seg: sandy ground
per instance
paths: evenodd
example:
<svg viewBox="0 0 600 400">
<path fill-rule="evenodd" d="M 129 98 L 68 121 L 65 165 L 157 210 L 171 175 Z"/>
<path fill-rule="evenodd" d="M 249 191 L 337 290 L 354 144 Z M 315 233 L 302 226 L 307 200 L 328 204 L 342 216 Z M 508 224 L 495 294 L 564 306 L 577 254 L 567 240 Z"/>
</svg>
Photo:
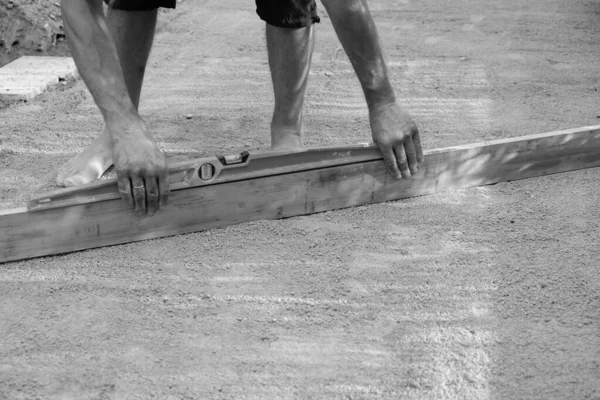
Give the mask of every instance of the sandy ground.
<svg viewBox="0 0 600 400">
<path fill-rule="evenodd" d="M 281 399 L 600 399 L 600 275 L 599 268 L 600 196 L 598 168 L 278 221 L 262 221 L 207 232 L 0 265 L 0 398 L 13 399 Z M 599 124 L 600 2 L 592 0 L 483 1 L 381 0 L 370 3 L 403 104 L 418 121 L 427 148 Z M 256 17 L 252 1 L 186 1 L 177 10 L 162 15 L 140 108 L 171 160 L 267 146 L 272 98 L 264 38 L 264 24 Z M 101 119 L 83 85 L 78 82 L 48 93 L 33 102 L 9 106 L 0 114 L 0 209 L 23 205 L 30 193 L 51 189 L 55 168 L 84 147 L 102 128 Z M 305 116 L 309 146 L 370 140 L 366 110 L 358 83 L 322 7 Z"/>
</svg>

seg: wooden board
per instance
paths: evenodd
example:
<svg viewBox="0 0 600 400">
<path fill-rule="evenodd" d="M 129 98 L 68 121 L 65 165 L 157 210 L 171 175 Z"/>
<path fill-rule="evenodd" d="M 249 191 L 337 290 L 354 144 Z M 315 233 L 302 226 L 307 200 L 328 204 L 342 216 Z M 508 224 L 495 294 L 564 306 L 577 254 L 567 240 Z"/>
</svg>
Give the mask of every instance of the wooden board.
<svg viewBox="0 0 600 400">
<path fill-rule="evenodd" d="M 31 212 L 24 208 L 0 212 L 0 262 L 57 254 L 104 246 L 205 230 L 254 220 L 283 218 L 458 189 L 526 178 L 585 168 L 600 166 L 600 126 L 597 126 L 427 151 L 425 164 L 414 178 L 397 181 L 390 177 L 381 160 L 250 179 L 176 191 L 171 194 L 168 207 L 152 217 L 138 217 L 119 199 Z"/>
</svg>

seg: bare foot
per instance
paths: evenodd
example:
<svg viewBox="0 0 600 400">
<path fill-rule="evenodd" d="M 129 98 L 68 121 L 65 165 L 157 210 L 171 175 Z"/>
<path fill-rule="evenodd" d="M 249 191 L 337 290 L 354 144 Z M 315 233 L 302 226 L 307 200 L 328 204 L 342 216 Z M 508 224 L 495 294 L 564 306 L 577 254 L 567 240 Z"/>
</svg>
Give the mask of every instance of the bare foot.
<svg viewBox="0 0 600 400">
<path fill-rule="evenodd" d="M 93 141 L 91 145 L 82 152 L 60 167 L 58 171 L 56 181 L 58 185 L 67 187 L 80 185 L 92 182 L 98 179 L 112 164 L 112 146 L 111 139 L 106 128 L 103 133 Z"/>
<path fill-rule="evenodd" d="M 289 149 L 300 148 L 304 147 L 302 130 L 301 128 L 279 127 L 273 124 L 271 126 L 271 149 Z"/>
</svg>

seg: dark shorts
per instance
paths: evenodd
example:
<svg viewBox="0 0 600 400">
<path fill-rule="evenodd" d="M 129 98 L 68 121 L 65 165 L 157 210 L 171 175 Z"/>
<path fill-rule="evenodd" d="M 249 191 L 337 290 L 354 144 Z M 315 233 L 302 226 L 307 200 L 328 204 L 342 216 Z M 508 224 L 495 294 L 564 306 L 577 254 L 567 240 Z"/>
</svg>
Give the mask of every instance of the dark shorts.
<svg viewBox="0 0 600 400">
<path fill-rule="evenodd" d="M 320 22 L 317 12 L 317 8 L 315 0 L 255 0 L 257 8 L 256 11 L 259 17 L 268 24 L 273 26 L 285 28 L 301 28 L 309 26 L 314 23 Z"/>
<path fill-rule="evenodd" d="M 176 0 L 103 0 L 107 5 L 112 8 L 127 11 L 148 11 L 153 10 L 159 8 L 176 8 Z"/>
<path fill-rule="evenodd" d="M 285 28 L 301 28 L 309 26 L 314 23 L 321 22 L 317 12 L 317 8 L 315 0 L 255 0 L 256 4 L 256 11 L 260 19 L 273 26 Z M 104 0 L 106 4 L 113 8 L 128 11 L 147 11 L 159 8 L 176 8 L 176 0 Z"/>
</svg>

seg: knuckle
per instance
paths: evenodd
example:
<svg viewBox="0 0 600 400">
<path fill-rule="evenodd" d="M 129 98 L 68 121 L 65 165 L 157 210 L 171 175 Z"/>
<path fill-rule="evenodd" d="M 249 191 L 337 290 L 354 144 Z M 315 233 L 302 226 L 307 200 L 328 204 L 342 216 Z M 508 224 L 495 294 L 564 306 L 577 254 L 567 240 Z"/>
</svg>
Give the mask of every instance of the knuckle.
<svg viewBox="0 0 600 400">
<path fill-rule="evenodd" d="M 130 173 L 135 176 L 142 177 L 146 174 L 146 168 L 140 167 L 135 167 L 131 169 L 130 168 Z"/>
<path fill-rule="evenodd" d="M 157 168 L 155 167 L 157 166 L 150 163 L 140 168 L 140 172 L 144 173 L 144 175 L 151 175 L 156 172 Z"/>
<path fill-rule="evenodd" d="M 381 136 L 376 139 L 375 142 L 378 146 L 386 148 L 392 147 L 394 145 L 395 141 L 392 135 L 386 135 L 382 137 Z"/>
<path fill-rule="evenodd" d="M 122 164 L 118 165 L 115 165 L 115 171 L 120 172 L 125 174 L 130 173 L 134 173 L 139 172 L 139 168 L 140 169 L 139 165 L 133 164 Z"/>
<path fill-rule="evenodd" d="M 397 156 L 398 162 L 399 164 L 403 164 L 407 163 L 407 159 L 406 155 L 402 152 Z"/>
</svg>

